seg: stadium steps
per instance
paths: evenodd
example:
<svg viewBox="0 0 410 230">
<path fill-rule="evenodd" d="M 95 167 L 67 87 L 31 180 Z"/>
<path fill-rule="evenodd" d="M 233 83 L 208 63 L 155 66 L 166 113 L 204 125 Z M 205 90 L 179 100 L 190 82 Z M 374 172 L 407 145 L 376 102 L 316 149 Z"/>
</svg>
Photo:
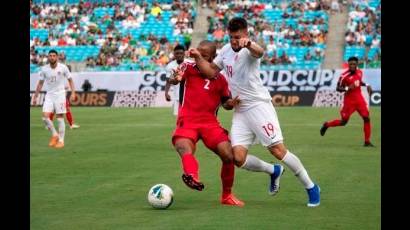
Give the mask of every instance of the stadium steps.
<svg viewBox="0 0 410 230">
<path fill-rule="evenodd" d="M 207 33 L 209 26 L 209 22 L 208 24 L 207 17 L 209 16 L 213 17 L 214 16 L 214 12 L 213 10 L 206 7 L 207 8 L 202 8 L 200 4 L 197 5 L 197 10 L 198 14 L 194 24 L 194 31 L 192 37 L 191 48 L 196 48 L 200 41 L 207 37 Z"/>
<path fill-rule="evenodd" d="M 344 48 L 345 40 L 345 35 L 346 27 L 348 19 L 348 10 L 344 9 L 343 13 L 329 14 L 329 28 L 326 46 L 327 47 L 325 51 L 325 56 L 322 68 L 327 69 L 341 68 L 343 63 Z"/>
</svg>

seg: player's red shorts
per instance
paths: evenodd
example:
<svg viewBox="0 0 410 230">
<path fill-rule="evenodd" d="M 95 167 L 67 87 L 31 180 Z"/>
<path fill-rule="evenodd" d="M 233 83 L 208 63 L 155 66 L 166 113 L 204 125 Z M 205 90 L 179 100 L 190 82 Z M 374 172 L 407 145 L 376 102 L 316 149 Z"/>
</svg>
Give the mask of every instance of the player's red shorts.
<svg viewBox="0 0 410 230">
<path fill-rule="evenodd" d="M 195 145 L 200 138 L 207 148 L 215 152 L 217 149 L 217 145 L 222 142 L 226 141 L 230 141 L 227 130 L 220 126 L 219 122 L 205 123 L 190 123 L 183 119 L 178 119 L 177 126 L 173 133 L 172 140 L 173 146 L 178 138 L 187 138 L 192 140 Z"/>
<path fill-rule="evenodd" d="M 349 120 L 350 117 L 353 112 L 357 111 L 360 115 L 362 117 L 369 117 L 369 113 L 368 104 L 363 100 L 354 100 L 356 101 L 346 100 L 345 98 L 343 106 L 340 111 L 341 116 L 343 120 Z"/>
</svg>

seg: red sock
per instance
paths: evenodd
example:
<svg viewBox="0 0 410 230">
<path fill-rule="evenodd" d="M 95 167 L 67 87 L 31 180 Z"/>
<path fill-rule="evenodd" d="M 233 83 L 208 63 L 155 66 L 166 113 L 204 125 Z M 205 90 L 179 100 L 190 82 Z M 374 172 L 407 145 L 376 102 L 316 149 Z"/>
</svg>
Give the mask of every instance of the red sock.
<svg viewBox="0 0 410 230">
<path fill-rule="evenodd" d="M 71 127 L 73 123 L 73 119 L 71 111 L 67 111 L 66 113 L 66 117 L 68 122 Z"/>
<path fill-rule="evenodd" d="M 49 119 L 50 117 L 51 122 L 52 121 L 54 117 L 54 113 L 51 113 Z"/>
<path fill-rule="evenodd" d="M 184 153 L 182 157 L 182 162 L 183 170 L 185 174 L 192 174 L 195 179 L 199 180 L 199 174 L 198 176 L 199 167 L 198 162 L 195 157 L 192 153 Z"/>
<path fill-rule="evenodd" d="M 329 127 L 341 126 L 341 120 L 339 120 L 337 119 L 332 121 L 326 122 L 326 126 Z"/>
<path fill-rule="evenodd" d="M 232 162 L 230 163 L 223 163 L 222 167 L 221 168 L 221 174 L 220 174 L 222 182 L 223 192 L 222 196 L 224 199 L 227 195 L 231 194 L 231 190 L 233 185 L 234 177 L 234 163 Z"/>
<path fill-rule="evenodd" d="M 370 122 L 364 122 L 364 130 L 365 142 L 369 142 L 371 134 L 371 126 Z"/>
</svg>

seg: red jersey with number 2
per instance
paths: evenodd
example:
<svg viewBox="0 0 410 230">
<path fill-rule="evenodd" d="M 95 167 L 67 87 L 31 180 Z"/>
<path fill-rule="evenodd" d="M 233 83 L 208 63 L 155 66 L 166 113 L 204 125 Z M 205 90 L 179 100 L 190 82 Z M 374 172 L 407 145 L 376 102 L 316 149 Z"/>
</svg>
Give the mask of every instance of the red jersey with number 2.
<svg viewBox="0 0 410 230">
<path fill-rule="evenodd" d="M 207 79 L 201 75 L 198 68 L 195 63 L 185 63 L 180 69 L 185 70 L 182 78 L 185 80 L 181 105 L 178 115 L 178 120 L 182 119 L 187 122 L 194 123 L 207 123 L 218 122 L 217 120 L 216 113 L 223 97 L 230 97 L 230 93 L 226 79 L 222 74 L 218 73 L 216 77 L 212 79 Z"/>
<path fill-rule="evenodd" d="M 361 70 L 357 69 L 353 75 L 349 70 L 344 71 L 341 75 L 339 80 L 339 84 L 344 87 L 354 84 L 355 88 L 348 90 L 344 95 L 344 99 L 350 101 L 365 100 L 361 90 L 361 87 L 363 74 Z"/>
</svg>

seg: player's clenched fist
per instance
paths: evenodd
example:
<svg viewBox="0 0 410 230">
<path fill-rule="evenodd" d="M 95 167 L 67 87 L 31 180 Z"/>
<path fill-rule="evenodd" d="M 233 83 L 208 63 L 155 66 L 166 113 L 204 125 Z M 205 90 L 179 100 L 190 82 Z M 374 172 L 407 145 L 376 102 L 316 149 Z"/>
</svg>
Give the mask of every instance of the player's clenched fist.
<svg viewBox="0 0 410 230">
<path fill-rule="evenodd" d="M 192 48 L 188 50 L 188 56 L 194 58 L 200 57 L 200 54 L 198 50 L 194 48 Z"/>
<path fill-rule="evenodd" d="M 246 48 L 250 46 L 251 44 L 251 40 L 248 38 L 241 38 L 239 41 L 239 46 L 242 48 L 246 47 Z"/>
</svg>

